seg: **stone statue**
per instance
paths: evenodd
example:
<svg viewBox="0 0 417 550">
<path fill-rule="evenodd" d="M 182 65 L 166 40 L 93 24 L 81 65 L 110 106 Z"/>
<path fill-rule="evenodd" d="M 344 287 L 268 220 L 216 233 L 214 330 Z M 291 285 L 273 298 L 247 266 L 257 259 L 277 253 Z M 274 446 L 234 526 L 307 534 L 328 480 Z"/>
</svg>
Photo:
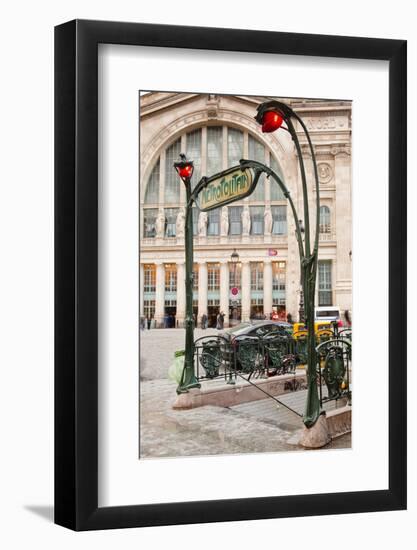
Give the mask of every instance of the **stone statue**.
<svg viewBox="0 0 417 550">
<path fill-rule="evenodd" d="M 242 223 L 243 235 L 245 236 L 249 236 L 251 228 L 251 220 L 250 216 L 249 207 L 245 206 L 243 210 L 241 215 Z"/>
<path fill-rule="evenodd" d="M 271 210 L 270 208 L 266 208 L 264 214 L 264 234 L 267 235 L 271 235 L 273 224 L 273 220 Z"/>
<path fill-rule="evenodd" d="M 228 234 L 229 227 L 228 210 L 227 206 L 222 207 L 221 218 L 221 236 L 227 236 Z"/>
<path fill-rule="evenodd" d="M 163 209 L 159 209 L 158 215 L 156 221 L 156 233 L 157 237 L 162 238 L 164 237 L 165 229 L 165 225 L 166 221 Z"/>
<path fill-rule="evenodd" d="M 180 208 L 176 219 L 176 237 L 178 238 L 182 238 L 184 237 L 185 227 L 185 213 L 184 208 Z"/>
<path fill-rule="evenodd" d="M 198 230 L 199 236 L 206 236 L 207 232 L 207 226 L 208 216 L 206 212 L 200 212 L 198 223 Z"/>
</svg>

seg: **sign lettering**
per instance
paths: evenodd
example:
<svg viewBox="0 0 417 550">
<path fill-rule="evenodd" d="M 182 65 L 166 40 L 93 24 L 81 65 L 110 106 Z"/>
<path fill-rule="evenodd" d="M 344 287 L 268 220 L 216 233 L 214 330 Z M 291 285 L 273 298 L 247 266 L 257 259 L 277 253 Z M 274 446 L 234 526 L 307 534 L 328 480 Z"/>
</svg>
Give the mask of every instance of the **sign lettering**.
<svg viewBox="0 0 417 550">
<path fill-rule="evenodd" d="M 199 198 L 201 210 L 211 209 L 233 201 L 238 200 L 248 193 L 251 187 L 253 181 L 252 172 L 248 169 L 242 171 L 239 167 L 231 170 L 227 170 L 216 177 L 208 180 L 208 184 L 201 192 Z"/>
</svg>

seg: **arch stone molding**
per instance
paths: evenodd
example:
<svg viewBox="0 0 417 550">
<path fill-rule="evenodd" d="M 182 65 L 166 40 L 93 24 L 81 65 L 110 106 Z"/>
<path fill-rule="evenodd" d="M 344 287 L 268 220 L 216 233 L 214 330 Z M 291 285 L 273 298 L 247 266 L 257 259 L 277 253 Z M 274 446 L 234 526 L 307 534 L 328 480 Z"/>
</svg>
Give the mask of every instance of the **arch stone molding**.
<svg viewBox="0 0 417 550">
<path fill-rule="evenodd" d="M 244 131 L 248 131 L 274 154 L 278 161 L 285 180 L 291 172 L 291 167 L 288 161 L 288 157 L 294 155 L 293 151 L 288 144 L 285 144 L 274 135 L 270 134 L 265 135 L 260 132 L 257 123 L 248 115 L 225 109 L 219 109 L 218 113 L 216 117 L 209 116 L 208 109 L 202 109 L 182 116 L 176 119 L 158 133 L 148 145 L 140 157 L 141 177 L 140 200 L 143 204 L 146 190 L 146 183 L 157 159 L 160 155 L 162 150 L 166 148 L 183 134 L 199 128 L 205 124 L 212 125 L 213 122 L 217 122 L 222 125 L 227 125 Z"/>
</svg>

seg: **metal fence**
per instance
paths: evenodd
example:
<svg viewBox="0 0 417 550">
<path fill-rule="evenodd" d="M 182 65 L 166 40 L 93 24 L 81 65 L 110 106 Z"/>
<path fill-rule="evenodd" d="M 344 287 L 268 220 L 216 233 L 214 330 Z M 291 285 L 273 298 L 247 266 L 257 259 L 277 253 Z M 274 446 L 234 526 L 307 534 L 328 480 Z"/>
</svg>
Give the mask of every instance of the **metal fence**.
<svg viewBox="0 0 417 550">
<path fill-rule="evenodd" d="M 194 348 L 195 371 L 199 381 L 225 378 L 225 382 L 229 384 L 235 384 L 238 378 L 243 378 L 249 382 L 253 379 L 267 378 L 274 375 L 295 374 L 297 366 L 305 365 L 307 361 L 306 352 L 306 334 L 296 337 L 274 333 L 261 336 L 240 335 L 232 340 L 222 335 L 214 335 L 202 336 L 195 341 Z M 351 400 L 351 329 L 344 329 L 340 331 L 335 327 L 333 331 L 319 331 L 316 335 L 317 345 L 316 349 L 317 357 L 317 381 L 321 406 L 328 401 L 344 398 Z"/>
</svg>

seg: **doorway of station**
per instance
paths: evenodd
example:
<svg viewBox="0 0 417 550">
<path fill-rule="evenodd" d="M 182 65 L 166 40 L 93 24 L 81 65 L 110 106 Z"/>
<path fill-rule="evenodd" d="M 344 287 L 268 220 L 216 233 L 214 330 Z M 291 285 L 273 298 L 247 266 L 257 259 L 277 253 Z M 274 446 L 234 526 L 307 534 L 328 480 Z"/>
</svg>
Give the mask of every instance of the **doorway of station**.
<svg viewBox="0 0 417 550">
<path fill-rule="evenodd" d="M 250 319 L 255 320 L 260 320 L 265 319 L 267 318 L 263 310 L 263 302 L 259 301 L 252 300 L 251 305 L 250 315 Z"/>
<path fill-rule="evenodd" d="M 238 325 L 241 321 L 241 303 L 236 301 L 237 302 L 231 302 L 229 305 L 229 326 L 232 327 Z"/>
<path fill-rule="evenodd" d="M 164 321 L 164 328 L 175 328 L 176 326 L 176 306 L 165 306 Z"/>
<path fill-rule="evenodd" d="M 214 305 L 210 306 L 210 304 L 207 309 L 208 309 L 208 327 L 211 328 L 216 328 L 217 322 L 217 316 L 220 310 L 219 305 Z"/>
</svg>

